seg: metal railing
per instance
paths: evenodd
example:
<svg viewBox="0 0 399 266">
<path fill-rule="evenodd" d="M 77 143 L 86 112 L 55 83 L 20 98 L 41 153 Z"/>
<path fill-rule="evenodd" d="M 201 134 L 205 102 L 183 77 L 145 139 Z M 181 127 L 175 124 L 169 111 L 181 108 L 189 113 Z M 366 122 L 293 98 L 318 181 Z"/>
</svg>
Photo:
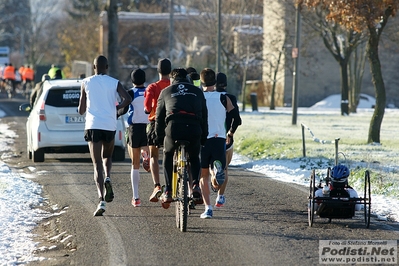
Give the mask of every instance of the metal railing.
<svg viewBox="0 0 399 266">
<path fill-rule="evenodd" d="M 303 153 L 303 157 L 306 157 L 306 153 L 305 136 L 305 128 L 308 130 L 311 135 L 314 142 L 317 142 L 321 144 L 335 144 L 335 165 L 338 165 L 338 143 L 340 139 L 341 138 L 337 138 L 334 140 L 330 141 L 322 140 L 316 137 L 310 129 L 310 128 L 305 125 L 306 124 L 301 123 L 302 133 L 302 143 Z"/>
</svg>

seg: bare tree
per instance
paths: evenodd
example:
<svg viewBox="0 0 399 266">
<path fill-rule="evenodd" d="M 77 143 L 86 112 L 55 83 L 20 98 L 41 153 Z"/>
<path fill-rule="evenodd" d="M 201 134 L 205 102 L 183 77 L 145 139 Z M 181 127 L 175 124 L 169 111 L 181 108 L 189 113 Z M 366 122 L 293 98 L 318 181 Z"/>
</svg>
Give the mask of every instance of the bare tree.
<svg viewBox="0 0 399 266">
<path fill-rule="evenodd" d="M 362 41 L 353 52 L 351 57 L 349 61 L 348 71 L 349 77 L 349 108 L 350 112 L 355 113 L 357 112 L 357 107 L 360 101 L 361 89 L 366 60 L 365 45 Z"/>
<path fill-rule="evenodd" d="M 348 68 L 351 55 L 356 49 L 359 44 L 365 41 L 366 35 L 361 32 L 358 32 L 352 29 L 347 29 L 337 23 L 325 19 L 327 12 L 319 7 L 314 10 L 316 12 L 306 13 L 305 20 L 308 25 L 319 33 L 323 41 L 324 45 L 338 63 L 340 67 L 341 75 L 341 115 L 349 115 L 349 93 L 350 89 L 349 84 L 349 79 Z M 353 61 L 356 58 L 352 58 Z"/>
<path fill-rule="evenodd" d="M 33 67 L 41 63 L 43 59 L 48 60 L 52 60 L 52 53 L 61 54 L 55 51 L 59 51 L 57 39 L 57 35 L 55 34 L 54 25 L 57 20 L 56 18 L 58 14 L 57 11 L 59 7 L 53 4 L 53 1 L 49 0 L 32 0 L 31 17 L 31 23 L 32 27 L 27 41 L 29 45 L 26 50 L 28 61 Z"/>
<path fill-rule="evenodd" d="M 320 6 L 329 11 L 327 18 L 332 20 L 350 29 L 360 32 L 367 29 L 369 34 L 368 42 L 366 50 L 369 59 L 371 72 L 375 90 L 376 99 L 376 103 L 373 116 L 370 123 L 367 143 L 380 143 L 380 130 L 385 111 L 386 101 L 386 92 L 381 69 L 381 65 L 378 50 L 381 35 L 390 17 L 396 13 L 399 7 L 399 1 L 385 0 L 380 1 L 368 0 L 337 1 L 331 0 L 306 0 L 308 1 L 299 0 L 297 4 L 311 6 Z"/>
</svg>

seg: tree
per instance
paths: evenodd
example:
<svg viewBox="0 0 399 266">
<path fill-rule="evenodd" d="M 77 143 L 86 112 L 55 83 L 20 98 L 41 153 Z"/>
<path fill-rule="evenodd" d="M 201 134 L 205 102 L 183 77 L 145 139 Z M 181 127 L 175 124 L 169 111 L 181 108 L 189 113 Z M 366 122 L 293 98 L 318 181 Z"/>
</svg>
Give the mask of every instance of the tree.
<svg viewBox="0 0 399 266">
<path fill-rule="evenodd" d="M 27 42 L 30 31 L 31 33 L 30 12 L 30 5 L 28 0 L 17 1 L 15 0 L 2 0 L 0 3 L 0 45 L 9 46 L 14 55 L 12 59 L 14 65 L 26 63 L 24 62 L 25 48 Z"/>
<path fill-rule="evenodd" d="M 318 32 L 322 38 L 324 45 L 338 63 L 340 67 L 341 75 L 341 115 L 349 115 L 350 99 L 351 99 L 350 90 L 349 64 L 351 59 L 351 55 L 357 48 L 364 38 L 364 34 L 353 30 L 344 28 L 342 25 L 325 19 L 326 11 L 319 7 L 315 9 L 314 16 L 306 20 L 311 28 L 312 28 Z"/>
<path fill-rule="evenodd" d="M 74 0 L 66 3 L 65 12 L 67 15 L 62 18 L 58 26 L 57 34 L 57 38 L 59 45 L 60 54 L 63 55 L 63 59 L 65 62 L 64 72 L 68 75 L 73 71 L 72 66 L 74 60 L 86 61 L 92 63 L 94 58 L 98 56 L 99 48 L 99 38 L 97 32 L 99 32 L 99 16 L 102 10 L 104 10 L 104 3 L 102 4 L 96 0 Z M 74 24 L 74 28 L 70 26 Z"/>
<path fill-rule="evenodd" d="M 356 113 L 358 104 L 359 105 L 361 88 L 366 60 L 367 57 L 365 53 L 365 45 L 363 41 L 361 44 L 357 46 L 356 50 L 352 54 L 351 58 L 349 61 L 348 74 L 349 72 L 349 107 L 351 113 Z"/>
<path fill-rule="evenodd" d="M 353 29 L 358 32 L 367 29 L 369 34 L 366 51 L 369 60 L 373 84 L 375 89 L 376 103 L 373 115 L 370 124 L 367 143 L 380 143 L 380 130 L 385 111 L 386 101 L 386 92 L 381 69 L 381 65 L 378 53 L 379 42 L 381 35 L 391 16 L 394 16 L 399 6 L 399 0 L 359 0 L 345 1 L 323 0 L 297 0 L 297 4 L 312 7 L 320 7 L 328 11 L 326 18 L 342 25 L 348 29 Z"/>
<path fill-rule="evenodd" d="M 86 17 L 91 17 L 94 15 L 98 15 L 104 8 L 104 4 L 101 4 L 101 1 L 95 0 L 72 0 L 71 3 L 71 8 L 66 11 L 69 15 L 69 16 L 80 21 L 84 21 Z"/>
<path fill-rule="evenodd" d="M 228 86 L 229 93 L 236 95 L 243 91 L 243 87 L 247 79 L 261 79 L 262 45 L 262 34 L 258 34 L 259 38 L 250 33 L 260 27 L 263 22 L 262 16 L 257 15 L 263 13 L 263 6 L 262 1 L 257 0 L 243 1 L 234 0 L 230 1 L 222 1 L 221 11 L 222 15 L 221 35 L 221 66 L 218 71 L 226 73 L 229 79 Z M 191 25 L 190 33 L 194 33 L 196 37 L 197 42 L 193 42 L 193 37 L 186 34 L 175 35 L 176 39 L 175 43 L 180 43 L 189 48 L 187 51 L 187 61 L 191 61 L 192 66 L 199 68 L 202 67 L 216 67 L 216 54 L 218 25 L 216 12 L 217 8 L 217 1 L 179 1 L 185 5 L 196 10 L 192 15 L 188 14 Z M 201 56 L 203 50 L 206 50 L 207 57 Z M 207 58 L 205 66 L 203 59 Z M 250 70 L 246 73 L 249 66 Z M 250 49 L 247 49 L 248 44 Z"/>
</svg>

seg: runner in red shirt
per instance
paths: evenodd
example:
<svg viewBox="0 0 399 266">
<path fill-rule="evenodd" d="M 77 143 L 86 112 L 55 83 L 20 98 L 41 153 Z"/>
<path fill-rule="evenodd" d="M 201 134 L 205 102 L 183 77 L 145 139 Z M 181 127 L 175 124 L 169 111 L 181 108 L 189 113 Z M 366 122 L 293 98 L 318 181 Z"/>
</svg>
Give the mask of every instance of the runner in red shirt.
<svg viewBox="0 0 399 266">
<path fill-rule="evenodd" d="M 149 84 L 146 89 L 144 96 L 144 109 L 147 114 L 149 114 L 149 126 L 147 129 L 147 135 L 150 154 L 150 167 L 153 180 L 155 188 L 149 199 L 152 202 L 157 202 L 162 193 L 160 182 L 159 171 L 159 148 L 156 143 L 155 118 L 158 98 L 162 90 L 170 85 L 170 80 L 169 75 L 171 71 L 171 63 L 169 59 L 166 58 L 159 60 L 157 69 L 159 74 L 159 81 Z"/>
</svg>

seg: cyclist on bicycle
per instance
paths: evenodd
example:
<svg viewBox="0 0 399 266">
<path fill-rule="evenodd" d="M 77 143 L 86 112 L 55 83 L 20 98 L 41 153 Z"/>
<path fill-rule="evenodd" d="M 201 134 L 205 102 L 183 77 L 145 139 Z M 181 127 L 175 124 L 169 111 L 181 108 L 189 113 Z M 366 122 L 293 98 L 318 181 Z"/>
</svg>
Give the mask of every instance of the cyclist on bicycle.
<svg viewBox="0 0 399 266">
<path fill-rule="evenodd" d="M 31 92 L 29 91 L 25 91 L 28 89 L 32 90 L 34 86 L 34 71 L 28 64 L 28 66 L 24 68 L 22 73 L 23 81 L 23 90 L 27 93 Z"/>
<path fill-rule="evenodd" d="M 5 67 L 3 73 L 3 79 L 6 83 L 9 82 L 11 83 L 12 87 L 12 93 L 16 92 L 15 91 L 15 80 L 16 78 L 14 65 L 13 67 L 11 63 L 9 63 L 8 66 Z"/>
<path fill-rule="evenodd" d="M 174 152 L 177 147 L 175 140 L 185 140 L 191 143 L 187 146 L 187 150 L 190 160 L 190 167 L 193 179 L 192 198 L 197 204 L 202 202 L 202 197 L 199 185 L 200 167 L 200 161 L 199 157 L 201 144 L 205 143 L 208 133 L 208 115 L 204 93 L 188 81 L 187 76 L 187 71 L 183 68 L 172 69 L 171 76 L 173 84 L 162 90 L 158 100 L 158 106 L 156 112 L 156 117 L 155 124 L 158 146 L 163 144 L 164 159 L 163 159 L 166 188 L 161 197 L 162 202 L 166 204 L 172 202 L 171 187 L 173 168 L 173 156 Z"/>
</svg>

